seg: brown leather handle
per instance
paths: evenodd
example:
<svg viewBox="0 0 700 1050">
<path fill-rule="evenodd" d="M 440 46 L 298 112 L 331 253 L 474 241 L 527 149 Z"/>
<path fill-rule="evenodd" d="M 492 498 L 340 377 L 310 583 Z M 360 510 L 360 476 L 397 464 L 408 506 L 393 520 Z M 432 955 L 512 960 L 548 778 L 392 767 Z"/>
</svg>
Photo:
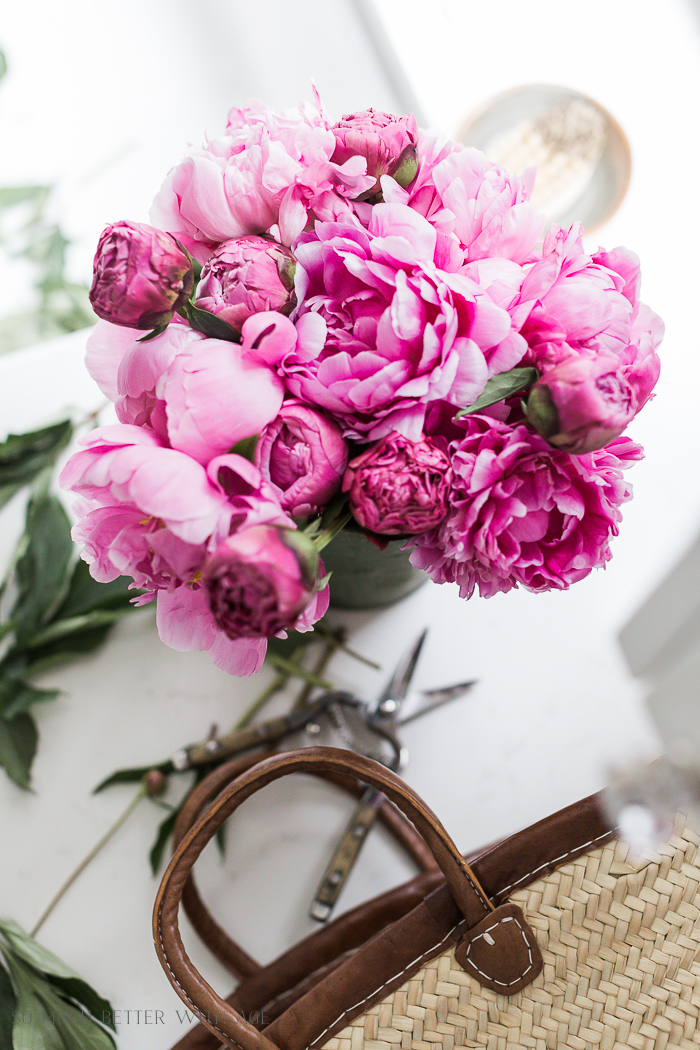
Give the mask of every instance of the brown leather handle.
<svg viewBox="0 0 700 1050">
<path fill-rule="evenodd" d="M 183 889 L 182 904 L 192 926 L 215 957 L 239 980 L 259 972 L 261 967 L 219 924 L 210 913 L 200 895 L 192 871 Z M 237 777 L 263 758 L 259 752 L 254 755 L 241 755 L 218 767 L 192 789 L 180 812 L 173 832 L 173 852 L 193 825 L 203 810 L 219 792 Z M 410 822 L 393 804 L 385 800 L 379 810 L 379 818 L 390 832 L 423 872 L 434 872 L 438 870 L 431 852 Z M 355 778 L 349 778 L 325 771 L 318 771 L 318 776 L 335 784 L 356 798 L 360 797 L 364 789 Z"/>
<path fill-rule="evenodd" d="M 179 931 L 178 914 L 180 900 L 192 866 L 216 831 L 243 801 L 271 782 L 293 772 L 316 772 L 320 770 L 353 776 L 382 791 L 413 823 L 428 845 L 446 879 L 453 897 L 469 928 L 476 925 L 493 911 L 493 906 L 436 816 L 410 788 L 384 766 L 349 751 L 330 748 L 307 748 L 263 759 L 226 788 L 198 820 L 179 845 L 165 873 L 156 898 L 153 925 L 155 948 L 165 972 L 180 998 L 198 1013 L 203 1022 L 226 1046 L 240 1050 L 280 1050 L 266 1036 L 251 1025 L 214 991 L 194 967 L 185 951 Z"/>
</svg>

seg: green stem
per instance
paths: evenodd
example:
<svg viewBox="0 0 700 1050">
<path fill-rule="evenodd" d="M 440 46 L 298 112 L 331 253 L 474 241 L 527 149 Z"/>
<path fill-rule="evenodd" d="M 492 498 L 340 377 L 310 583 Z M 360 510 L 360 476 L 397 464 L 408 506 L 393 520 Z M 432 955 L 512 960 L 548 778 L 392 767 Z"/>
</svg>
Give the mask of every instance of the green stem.
<svg viewBox="0 0 700 1050">
<path fill-rule="evenodd" d="M 340 650 L 360 662 L 376 670 L 381 670 L 381 665 L 359 653 L 338 639 L 338 635 L 333 632 L 331 628 L 327 627 L 322 621 L 318 621 L 314 626 L 314 631 L 325 637 L 336 637 L 336 648 Z"/>
<path fill-rule="evenodd" d="M 335 537 L 345 526 L 352 518 L 352 513 L 348 510 L 338 518 L 327 528 L 322 531 L 314 539 L 314 545 L 318 552 L 322 551 Z"/>
<path fill-rule="evenodd" d="M 336 632 L 329 632 L 325 643 L 324 648 L 314 666 L 312 674 L 316 677 L 321 676 L 326 667 L 342 642 L 344 635 L 341 628 Z M 299 693 L 291 710 L 298 710 L 304 707 L 307 703 L 314 686 L 313 682 L 309 681 L 303 687 Z"/>
<path fill-rule="evenodd" d="M 30 936 L 34 938 L 54 909 L 68 890 L 86 868 L 125 823 L 146 795 L 147 788 L 144 783 L 121 815 L 97 843 L 59 889 L 38 921 L 30 932 Z"/>
<path fill-rule="evenodd" d="M 287 684 L 289 677 L 286 673 L 278 672 L 271 684 L 259 695 L 234 724 L 231 731 L 233 732 L 245 727 L 250 723 L 269 700 Z"/>
</svg>

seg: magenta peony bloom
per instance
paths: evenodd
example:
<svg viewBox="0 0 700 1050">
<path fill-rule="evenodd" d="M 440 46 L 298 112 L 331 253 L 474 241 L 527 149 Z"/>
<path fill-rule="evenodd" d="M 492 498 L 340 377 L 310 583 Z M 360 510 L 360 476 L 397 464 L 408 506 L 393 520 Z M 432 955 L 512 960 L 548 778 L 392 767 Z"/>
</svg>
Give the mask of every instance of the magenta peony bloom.
<svg viewBox="0 0 700 1050">
<path fill-rule="evenodd" d="M 354 156 L 361 156 L 367 161 L 367 173 L 376 179 L 375 185 L 368 193 L 373 193 L 380 189 L 380 178 L 384 175 L 391 175 L 400 186 L 408 186 L 416 176 L 418 166 L 416 145 L 418 131 L 415 118 L 412 113 L 400 117 L 370 108 L 361 112 L 345 115 L 333 127 L 336 145 L 332 160 L 341 165 Z"/>
<path fill-rule="evenodd" d="M 176 235 L 204 262 L 215 245 L 239 236 L 264 233 L 278 223 L 282 242 L 290 245 L 306 226 L 311 209 L 318 216 L 331 219 L 350 209 L 349 201 L 372 187 L 374 179 L 366 175 L 366 163 L 358 156 L 341 165 L 330 160 L 337 144 L 329 123 L 320 110 L 306 104 L 301 113 L 291 110 L 280 113 L 253 101 L 248 108 L 231 110 L 226 135 L 209 141 L 201 148 L 191 148 L 181 163 L 170 172 L 154 202 L 151 214 L 154 222 Z"/>
<path fill-rule="evenodd" d="M 213 254 L 203 268 L 195 306 L 218 316 L 240 333 L 243 324 L 251 315 L 266 311 L 278 311 L 288 315 L 296 304 L 294 289 L 295 260 L 291 251 L 270 238 L 258 236 L 248 236 L 225 242 Z"/>
<path fill-rule="evenodd" d="M 530 347 L 526 360 L 545 372 L 577 352 L 612 353 L 620 359 L 624 377 L 635 392 L 638 411 L 648 399 L 658 378 L 660 367 L 656 350 L 663 336 L 663 322 L 636 298 L 639 285 L 639 263 L 636 256 L 622 248 L 589 256 L 583 250 L 581 224 L 576 222 L 568 231 L 552 225 L 545 239 L 542 258 L 531 268 L 521 287 L 519 300 L 509 309 Z"/>
<path fill-rule="evenodd" d="M 637 401 L 633 389 L 624 377 L 622 364 L 616 355 L 604 352 L 597 354 L 574 354 L 545 373 L 529 391 L 526 414 L 529 422 L 555 447 L 573 454 L 583 454 L 602 448 L 622 433 L 637 411 Z"/>
<path fill-rule="evenodd" d="M 301 304 L 296 314 L 297 346 L 280 364 L 289 392 L 305 402 L 318 406 L 338 420 L 346 435 L 366 442 L 396 430 L 415 440 L 420 437 L 427 403 L 442 398 L 459 407 L 469 405 L 481 392 L 490 375 L 515 366 L 527 348 L 521 336 L 512 330 L 509 314 L 467 277 L 438 269 L 433 262 L 437 244 L 436 230 L 412 209 L 402 205 L 375 204 L 367 231 L 356 222 L 320 223 L 297 244 L 297 291 Z"/>
<path fill-rule="evenodd" d="M 323 572 L 318 555 L 311 541 L 302 533 L 271 525 L 243 528 L 222 542 L 207 562 L 203 572 L 203 580 L 209 605 L 216 624 L 231 639 L 255 637 L 271 637 L 293 627 L 317 590 Z"/>
<path fill-rule="evenodd" d="M 392 433 L 349 463 L 343 482 L 343 491 L 348 492 L 350 505 L 354 517 L 362 527 L 382 535 L 402 535 L 423 532 L 435 526 L 445 517 L 452 476 L 449 457 L 427 438 L 413 442 L 398 433 Z"/>
<path fill-rule="evenodd" d="M 475 415 L 464 420 L 464 438 L 451 442 L 450 451 L 454 476 L 447 517 L 435 528 L 418 537 L 411 563 L 426 570 L 435 582 L 458 582 L 461 596 L 469 598 L 477 587 L 485 598 L 521 585 L 532 591 L 567 588 L 610 560 L 609 540 L 617 534 L 621 505 L 631 497 L 631 487 L 622 479 L 622 470 L 643 456 L 641 448 L 626 438 L 618 438 L 602 450 L 575 457 L 554 449 L 525 425 L 510 426 L 488 417 Z"/>
<path fill-rule="evenodd" d="M 277 418 L 262 431 L 256 447 L 255 462 L 264 478 L 269 481 L 279 500 L 281 506 L 294 518 L 304 518 L 321 511 L 329 500 L 339 491 L 347 462 L 348 450 L 339 427 L 325 416 L 296 401 L 285 401 Z"/>
<path fill-rule="evenodd" d="M 178 321 L 156 338 L 144 342 L 124 340 L 122 330 L 106 323 L 98 324 L 90 338 L 87 362 L 90 372 L 110 396 L 116 391 L 116 410 L 121 422 L 150 427 L 164 444 L 188 454 L 203 464 L 228 451 L 240 440 L 256 434 L 277 415 L 284 396 L 284 386 L 278 375 L 255 355 L 248 354 L 245 347 L 229 341 L 207 338 Z"/>
<path fill-rule="evenodd" d="M 89 447 L 70 458 L 61 476 L 61 484 L 80 495 L 75 509 L 79 519 L 73 530 L 74 539 L 85 544 L 84 556 L 94 577 L 104 583 L 121 575 L 132 576 L 134 585 L 149 591 L 138 603 L 158 598 L 157 619 L 161 640 L 181 651 L 206 650 L 212 661 L 232 674 L 249 674 L 260 668 L 265 652 L 265 642 L 232 642 L 216 627 L 199 579 L 209 556 L 232 531 L 269 523 L 290 528 L 293 524 L 279 506 L 270 488 L 253 465 L 238 455 L 224 455 L 210 462 L 207 469 L 183 453 L 161 446 L 154 434 L 144 428 L 118 424 L 93 431 L 83 442 Z"/>
<path fill-rule="evenodd" d="M 406 190 L 386 181 L 383 186 L 385 200 L 408 205 L 434 225 L 443 244 L 441 250 L 455 261 L 447 269 L 457 268 L 466 261 L 495 258 L 527 263 L 534 259 L 533 251 L 544 227 L 544 218 L 528 200 L 534 184 L 534 168 L 519 177 L 511 176 L 476 149 L 469 148 L 419 132 L 418 140 L 419 171 L 416 178 Z M 452 252 L 447 249 L 450 242 L 453 246 Z"/>
<path fill-rule="evenodd" d="M 144 224 L 121 221 L 107 227 L 101 235 L 94 261 L 90 300 L 95 312 L 100 318 L 128 328 L 151 329 L 170 322 L 175 311 L 183 307 L 193 291 L 194 279 L 191 261 L 170 234 Z"/>
</svg>

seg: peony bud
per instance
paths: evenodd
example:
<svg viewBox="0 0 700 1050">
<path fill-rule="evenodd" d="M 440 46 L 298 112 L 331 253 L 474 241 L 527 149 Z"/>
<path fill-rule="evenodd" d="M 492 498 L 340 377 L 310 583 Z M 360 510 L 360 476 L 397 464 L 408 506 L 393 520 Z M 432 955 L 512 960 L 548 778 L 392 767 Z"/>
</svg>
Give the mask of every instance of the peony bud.
<svg viewBox="0 0 700 1050">
<path fill-rule="evenodd" d="M 121 326 L 145 330 L 167 325 L 177 310 L 181 309 L 192 294 L 194 277 L 191 260 L 171 235 L 144 224 L 122 221 L 107 227 L 101 235 L 95 257 L 90 298 L 94 311 L 100 318 Z"/>
<path fill-rule="evenodd" d="M 548 371 L 531 387 L 527 401 L 526 416 L 531 425 L 555 447 L 572 454 L 585 454 L 604 447 L 621 434 L 637 412 L 637 397 L 623 373 L 620 360 L 610 353 L 572 355 Z"/>
<path fill-rule="evenodd" d="M 294 289 L 295 258 L 289 249 L 267 237 L 252 235 L 228 240 L 220 245 L 204 266 L 197 292 L 196 306 L 221 318 L 239 333 L 245 321 L 252 315 L 267 311 L 277 311 L 284 314 L 290 313 L 296 304 Z"/>
<path fill-rule="evenodd" d="M 400 434 L 394 432 L 379 441 L 367 451 L 349 463 L 343 482 L 343 491 L 348 492 L 351 510 L 358 523 L 366 529 L 385 535 L 417 534 L 435 526 L 445 517 L 452 475 L 449 459 L 433 442 L 426 438 L 413 442 Z"/>
<path fill-rule="evenodd" d="M 339 427 L 328 418 L 296 401 L 283 402 L 278 417 L 264 428 L 256 445 L 255 462 L 263 476 L 275 489 L 281 506 L 294 518 L 304 518 L 316 513 L 339 491 L 348 458 L 347 446 Z"/>
<path fill-rule="evenodd" d="M 210 608 L 217 626 L 231 639 L 250 637 L 271 637 L 293 627 L 315 594 L 322 571 L 321 563 L 312 541 L 303 533 L 280 526 L 265 524 L 242 529 L 222 542 L 205 565 L 202 576 Z"/>
<path fill-rule="evenodd" d="M 399 117 L 371 109 L 344 116 L 332 129 L 336 138 L 336 147 L 332 157 L 333 162 L 343 164 L 352 156 L 364 156 L 367 162 L 367 174 L 375 177 L 377 182 L 367 196 L 376 193 L 380 188 L 380 177 L 386 174 L 390 175 L 404 188 L 415 179 L 418 170 L 417 149 L 417 123 L 412 113 Z"/>
</svg>

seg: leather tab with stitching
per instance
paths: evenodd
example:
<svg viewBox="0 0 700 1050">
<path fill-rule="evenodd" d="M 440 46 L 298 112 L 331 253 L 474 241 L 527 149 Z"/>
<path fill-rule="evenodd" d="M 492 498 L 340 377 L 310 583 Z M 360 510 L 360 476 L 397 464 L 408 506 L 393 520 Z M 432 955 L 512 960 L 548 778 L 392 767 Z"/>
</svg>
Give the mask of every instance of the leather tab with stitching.
<svg viewBox="0 0 700 1050">
<path fill-rule="evenodd" d="M 507 996 L 517 993 L 533 981 L 542 970 L 543 960 L 533 932 L 519 907 L 511 903 L 505 903 L 466 933 L 455 950 L 455 958 L 459 965 L 483 986 Z"/>
</svg>

